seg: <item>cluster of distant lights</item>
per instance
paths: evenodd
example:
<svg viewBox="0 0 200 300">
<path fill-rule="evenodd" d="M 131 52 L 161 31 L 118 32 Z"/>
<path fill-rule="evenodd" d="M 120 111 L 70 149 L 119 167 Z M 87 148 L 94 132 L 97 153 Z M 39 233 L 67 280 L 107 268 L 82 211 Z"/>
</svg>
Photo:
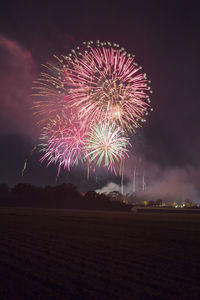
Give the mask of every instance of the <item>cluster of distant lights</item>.
<svg viewBox="0 0 200 300">
<path fill-rule="evenodd" d="M 54 163 L 58 165 L 58 174 L 60 171 L 61 167 L 69 169 L 81 162 L 86 162 L 88 166 L 99 167 L 106 167 L 116 173 L 116 166 L 124 159 L 128 157 L 131 145 L 129 136 L 135 133 L 136 128 L 141 127 L 141 123 L 146 121 L 145 117 L 149 112 L 153 110 L 150 106 L 150 94 L 152 93 L 146 73 L 141 73 L 141 68 L 135 61 L 135 55 L 128 53 L 116 43 L 93 41 L 84 42 L 75 48 L 67 55 L 55 56 L 53 62 L 48 62 L 44 65 L 45 71 L 41 72 L 33 87 L 33 95 L 34 99 L 33 112 L 41 129 L 41 137 L 40 150 L 43 154 L 40 161 L 47 160 L 47 165 Z"/>
</svg>

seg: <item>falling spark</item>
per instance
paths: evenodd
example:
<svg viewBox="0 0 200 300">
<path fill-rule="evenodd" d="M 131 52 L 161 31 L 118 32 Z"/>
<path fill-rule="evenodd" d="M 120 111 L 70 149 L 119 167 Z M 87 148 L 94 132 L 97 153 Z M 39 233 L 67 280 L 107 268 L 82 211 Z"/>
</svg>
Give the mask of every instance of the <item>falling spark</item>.
<svg viewBox="0 0 200 300">
<path fill-rule="evenodd" d="M 21 173 L 22 178 L 24 175 L 25 169 L 26 171 L 27 163 L 27 159 L 25 159 L 24 165 L 22 170 Z"/>
</svg>

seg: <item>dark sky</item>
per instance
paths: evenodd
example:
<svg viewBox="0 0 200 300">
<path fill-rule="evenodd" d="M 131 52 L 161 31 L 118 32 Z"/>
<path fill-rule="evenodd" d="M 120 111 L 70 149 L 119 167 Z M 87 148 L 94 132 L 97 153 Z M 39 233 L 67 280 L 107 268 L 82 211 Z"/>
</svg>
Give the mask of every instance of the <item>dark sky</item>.
<svg viewBox="0 0 200 300">
<path fill-rule="evenodd" d="M 98 39 L 107 41 L 117 42 L 136 55 L 136 60 L 143 68 L 152 82 L 152 105 L 154 109 L 143 129 L 136 138 L 137 149 L 144 158 L 150 170 L 153 166 L 165 171 L 177 169 L 198 174 L 200 145 L 199 136 L 200 120 L 199 116 L 200 106 L 199 98 L 200 24 L 198 1 L 52 1 L 41 4 L 25 2 L 3 2 L 0 14 L 0 124 L 1 145 L 0 150 L 0 182 L 6 182 L 11 185 L 21 181 L 41 185 L 55 183 L 56 168 L 52 166 L 46 169 L 45 165 L 38 164 L 39 154 L 29 155 L 37 139 L 37 131 L 34 126 L 29 107 L 31 101 L 30 97 L 32 81 L 36 78 L 40 70 L 40 65 L 48 60 L 53 53 L 61 54 L 84 41 Z M 77 182 L 77 177 L 84 177 L 84 171 L 73 170 L 70 175 L 63 171 L 60 180 Z M 25 158 L 28 158 L 27 170 L 21 178 L 20 174 Z M 195 186 L 199 189 L 198 177 L 190 174 L 191 179 Z M 82 185 L 86 184 L 83 179 Z M 92 186 L 93 182 L 87 184 Z"/>
</svg>

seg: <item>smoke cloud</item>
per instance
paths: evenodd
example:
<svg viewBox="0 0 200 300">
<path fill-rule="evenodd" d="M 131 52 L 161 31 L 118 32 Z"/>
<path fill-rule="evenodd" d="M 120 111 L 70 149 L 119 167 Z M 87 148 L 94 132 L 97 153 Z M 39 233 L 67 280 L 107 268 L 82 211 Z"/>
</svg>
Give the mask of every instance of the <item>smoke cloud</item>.
<svg viewBox="0 0 200 300">
<path fill-rule="evenodd" d="M 113 191 L 117 191 L 119 192 L 121 191 L 121 187 L 117 184 L 112 182 L 110 182 L 103 187 L 101 189 L 97 189 L 96 192 L 99 193 L 103 193 L 107 194 Z"/>
<path fill-rule="evenodd" d="M 151 172 L 152 177 L 149 180 L 149 185 L 147 181 L 146 189 L 144 193 L 148 196 L 148 195 L 154 199 L 158 198 L 162 198 L 166 201 L 172 200 L 182 202 L 186 199 L 190 199 L 194 202 L 200 202 L 199 197 L 199 186 L 196 180 L 196 176 L 199 176 L 198 171 L 191 167 L 178 168 L 176 167 L 170 167 L 164 170 L 160 169 L 154 174 L 152 169 Z"/>
<path fill-rule="evenodd" d="M 200 183 L 198 179 L 200 176 L 200 172 L 195 168 L 190 166 L 186 166 L 181 168 L 175 167 L 168 167 L 164 169 L 159 166 L 160 165 L 152 164 L 145 167 L 145 187 L 144 191 L 142 187 L 143 173 L 136 173 L 136 179 L 135 184 L 136 194 L 140 199 L 154 200 L 161 199 L 167 203 L 174 201 L 182 203 L 187 199 L 191 200 L 195 203 L 200 203 Z M 121 186 L 115 183 L 111 182 L 105 186 L 95 192 L 102 193 L 109 193 L 113 191 L 117 191 L 121 192 Z M 133 194 L 133 178 L 129 175 L 126 179 L 123 189 L 125 194 Z"/>
<path fill-rule="evenodd" d="M 35 133 L 34 123 L 31 114 L 31 103 L 30 99 L 32 82 L 34 78 L 36 69 L 31 53 L 14 41 L 5 37 L 0 34 L 0 79 L 1 83 L 0 90 L 0 134 L 18 134 L 32 137 Z"/>
</svg>

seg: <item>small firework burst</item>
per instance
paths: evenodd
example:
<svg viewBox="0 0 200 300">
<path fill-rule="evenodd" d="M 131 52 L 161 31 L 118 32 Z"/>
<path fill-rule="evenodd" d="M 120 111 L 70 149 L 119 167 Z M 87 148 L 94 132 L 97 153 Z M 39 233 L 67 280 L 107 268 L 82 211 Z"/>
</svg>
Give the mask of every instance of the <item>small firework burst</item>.
<svg viewBox="0 0 200 300">
<path fill-rule="evenodd" d="M 115 127 L 115 125 L 110 125 L 108 122 L 103 124 L 94 126 L 94 127 L 88 134 L 85 140 L 84 149 L 86 153 L 85 157 L 89 159 L 90 163 L 93 163 L 98 166 L 102 166 L 115 171 L 115 164 L 128 155 L 128 151 L 127 146 L 130 145 L 128 137 L 123 136 L 122 132 L 120 127 Z"/>
<path fill-rule="evenodd" d="M 61 166 L 70 170 L 71 166 L 78 165 L 78 162 L 83 160 L 83 153 L 82 148 L 84 144 L 85 134 L 86 136 L 85 127 L 80 124 L 80 122 L 75 122 L 59 120 L 55 120 L 57 121 L 53 121 L 44 128 L 40 139 L 41 139 L 40 147 L 42 152 L 45 152 L 41 159 L 41 161 L 47 160 L 48 161 L 47 165 L 54 163 L 58 163 L 58 173 L 59 175 Z"/>
</svg>

